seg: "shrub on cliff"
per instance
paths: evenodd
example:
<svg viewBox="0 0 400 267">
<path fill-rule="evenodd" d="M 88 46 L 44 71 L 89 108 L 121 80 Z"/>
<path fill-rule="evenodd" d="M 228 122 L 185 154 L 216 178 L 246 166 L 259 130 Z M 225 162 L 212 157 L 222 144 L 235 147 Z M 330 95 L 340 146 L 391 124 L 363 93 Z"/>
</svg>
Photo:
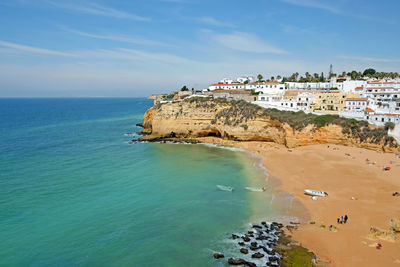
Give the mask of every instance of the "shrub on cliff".
<svg viewBox="0 0 400 267">
<path fill-rule="evenodd" d="M 336 115 L 323 115 L 307 114 L 302 111 L 295 112 L 291 111 L 284 111 L 276 109 L 266 109 L 254 104 L 242 100 L 238 101 L 221 98 L 216 99 L 208 98 L 200 98 L 194 97 L 184 101 L 195 103 L 197 107 L 213 107 L 219 104 L 229 104 L 227 107 L 216 113 L 213 123 L 215 124 L 217 120 L 221 121 L 223 124 L 231 126 L 240 126 L 247 129 L 246 121 L 265 116 L 282 123 L 286 123 L 296 130 L 301 130 L 309 125 L 313 125 L 318 128 L 326 126 L 330 124 L 338 125 L 342 127 L 342 133 L 357 139 L 361 142 L 371 142 L 371 143 L 388 145 L 392 147 L 397 147 L 398 145 L 393 137 L 388 136 L 387 131 L 384 127 L 378 127 L 374 128 L 369 126 L 369 122 L 343 118 Z"/>
<path fill-rule="evenodd" d="M 388 131 L 389 129 L 392 130 L 395 128 L 395 124 L 392 122 L 386 122 L 384 126 L 385 130 Z"/>
</svg>

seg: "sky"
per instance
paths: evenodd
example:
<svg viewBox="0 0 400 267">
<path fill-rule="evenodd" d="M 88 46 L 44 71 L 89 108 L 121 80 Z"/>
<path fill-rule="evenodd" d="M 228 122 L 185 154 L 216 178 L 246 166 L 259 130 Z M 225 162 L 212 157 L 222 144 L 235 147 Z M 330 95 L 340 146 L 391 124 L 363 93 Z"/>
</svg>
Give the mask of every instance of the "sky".
<svg viewBox="0 0 400 267">
<path fill-rule="evenodd" d="M 0 97 L 143 97 L 155 93 L 164 93 L 180 89 L 184 84 L 191 88 L 202 89 L 222 78 L 261 74 L 265 77 L 290 75 L 295 72 L 328 73 L 330 63 L 336 73 L 354 70 L 361 71 L 370 67 L 380 71 L 400 71 L 400 15 L 400 1 L 394 0 L 173 0 L 0 0 Z"/>
</svg>

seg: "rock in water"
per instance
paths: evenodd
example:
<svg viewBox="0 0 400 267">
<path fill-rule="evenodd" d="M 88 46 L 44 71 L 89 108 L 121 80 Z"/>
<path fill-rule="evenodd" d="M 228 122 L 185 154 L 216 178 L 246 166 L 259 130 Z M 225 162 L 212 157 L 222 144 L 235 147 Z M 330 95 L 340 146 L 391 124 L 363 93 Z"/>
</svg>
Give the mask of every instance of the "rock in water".
<svg viewBox="0 0 400 267">
<path fill-rule="evenodd" d="M 236 239 L 240 237 L 239 236 L 234 234 L 232 234 L 232 239 Z"/>
<path fill-rule="evenodd" d="M 214 253 L 213 256 L 215 259 L 224 258 L 224 255 L 220 253 Z"/>
<path fill-rule="evenodd" d="M 241 238 L 246 242 L 250 242 L 251 239 L 247 236 L 245 236 Z"/>
<path fill-rule="evenodd" d="M 247 262 L 243 259 L 237 259 L 229 258 L 228 261 L 229 264 L 232 265 L 245 265 Z"/>
<path fill-rule="evenodd" d="M 245 246 L 245 243 L 243 242 L 238 242 L 238 245 L 243 246 Z"/>
<path fill-rule="evenodd" d="M 260 258 L 264 257 L 264 254 L 258 252 L 254 254 L 253 253 L 252 258 Z"/>
<path fill-rule="evenodd" d="M 244 254 L 248 254 L 248 250 L 244 248 L 242 248 L 241 247 L 240 252 Z"/>
</svg>

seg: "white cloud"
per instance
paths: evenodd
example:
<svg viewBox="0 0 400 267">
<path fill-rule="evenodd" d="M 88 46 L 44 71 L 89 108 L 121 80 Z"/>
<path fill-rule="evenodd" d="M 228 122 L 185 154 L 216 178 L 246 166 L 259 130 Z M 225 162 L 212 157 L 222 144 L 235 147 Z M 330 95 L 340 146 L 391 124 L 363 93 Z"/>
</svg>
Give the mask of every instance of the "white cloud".
<svg viewBox="0 0 400 267">
<path fill-rule="evenodd" d="M 83 13 L 102 16 L 111 17 L 123 19 L 128 19 L 138 21 L 150 21 L 152 18 L 140 16 L 123 11 L 93 3 L 90 3 L 85 5 L 81 5 L 63 2 L 59 2 L 50 0 L 45 0 L 45 2 L 54 6 L 61 8 L 75 11 Z"/>
<path fill-rule="evenodd" d="M 145 45 L 155 45 L 172 47 L 173 45 L 168 44 L 161 42 L 145 39 L 137 37 L 131 37 L 115 35 L 111 35 L 97 34 L 84 32 L 72 29 L 61 27 L 64 29 L 69 32 L 73 33 L 77 35 L 93 38 L 98 39 L 111 40 L 121 42 L 136 44 Z"/>
<path fill-rule="evenodd" d="M 281 0 L 284 2 L 295 5 L 300 6 L 315 8 L 325 10 L 330 12 L 339 14 L 342 13 L 340 9 L 338 9 L 334 6 L 332 4 L 333 1 L 319 0 Z"/>
<path fill-rule="evenodd" d="M 13 52 L 24 52 L 32 54 L 36 54 L 49 55 L 56 56 L 73 57 L 74 55 L 75 54 L 68 53 L 52 50 L 40 48 L 29 46 L 13 43 L 2 41 L 0 41 L 0 46 L 3 47 L 10 48 L 15 51 L 11 51 Z"/>
<path fill-rule="evenodd" d="M 240 32 L 235 32 L 231 34 L 219 34 L 211 33 L 212 38 L 219 44 L 228 48 L 239 51 L 255 53 L 278 54 L 283 54 L 287 53 L 287 51 L 269 44 L 260 39 L 258 36 L 252 34 Z"/>
<path fill-rule="evenodd" d="M 228 27 L 232 27 L 233 25 L 229 23 L 222 22 L 211 17 L 205 16 L 206 17 L 202 17 L 195 19 L 198 21 L 202 23 L 214 26 Z"/>
<path fill-rule="evenodd" d="M 140 62 L 145 64 L 145 66 L 150 66 L 155 63 L 159 64 L 160 63 L 168 65 L 172 65 L 195 64 L 199 62 L 193 60 L 182 57 L 176 55 L 165 53 L 152 53 L 140 50 L 131 49 L 125 48 L 116 48 L 114 49 L 101 49 L 76 52 L 76 53 L 80 58 L 93 59 L 97 59 L 125 61 L 136 63 Z"/>
<path fill-rule="evenodd" d="M 392 62 L 400 62 L 400 59 L 390 58 L 383 58 L 367 57 L 349 56 L 339 56 L 340 58 L 354 60 L 360 61 L 373 62 L 381 62 L 385 63 Z"/>
</svg>

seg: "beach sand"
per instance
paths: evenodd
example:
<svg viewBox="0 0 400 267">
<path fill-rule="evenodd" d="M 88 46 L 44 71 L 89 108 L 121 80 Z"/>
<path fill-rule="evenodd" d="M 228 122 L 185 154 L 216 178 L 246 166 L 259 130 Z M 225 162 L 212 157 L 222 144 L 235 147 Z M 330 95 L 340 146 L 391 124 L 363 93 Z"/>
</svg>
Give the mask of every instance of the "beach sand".
<svg viewBox="0 0 400 267">
<path fill-rule="evenodd" d="M 267 168 L 270 175 L 279 179 L 281 184 L 279 189 L 292 194 L 307 209 L 307 219 L 316 223 L 302 222 L 300 226 L 290 234 L 303 246 L 314 252 L 322 261 L 329 262 L 331 266 L 400 266 L 400 237 L 398 233 L 396 241 L 372 240 L 367 238 L 371 227 L 376 227 L 386 230 L 390 228 L 389 221 L 393 218 L 400 219 L 400 197 L 393 197 L 392 193 L 400 190 L 400 159 L 395 154 L 378 152 L 364 149 L 334 145 L 314 145 L 291 149 L 271 143 L 261 142 L 233 142 L 215 138 L 199 138 L 203 142 L 239 147 L 264 158 L 263 164 Z M 312 200 L 310 196 L 304 195 L 304 189 L 314 189 L 328 192 L 328 198 L 320 197 L 316 200 Z M 337 224 L 337 218 L 347 214 L 350 220 L 345 224 Z M 329 231 L 329 225 L 337 226 L 338 232 Z M 391 171 L 382 171 L 385 166 L 391 166 Z M 382 249 L 376 249 L 377 242 L 382 244 Z M 325 228 L 320 227 L 325 224 Z"/>
</svg>

